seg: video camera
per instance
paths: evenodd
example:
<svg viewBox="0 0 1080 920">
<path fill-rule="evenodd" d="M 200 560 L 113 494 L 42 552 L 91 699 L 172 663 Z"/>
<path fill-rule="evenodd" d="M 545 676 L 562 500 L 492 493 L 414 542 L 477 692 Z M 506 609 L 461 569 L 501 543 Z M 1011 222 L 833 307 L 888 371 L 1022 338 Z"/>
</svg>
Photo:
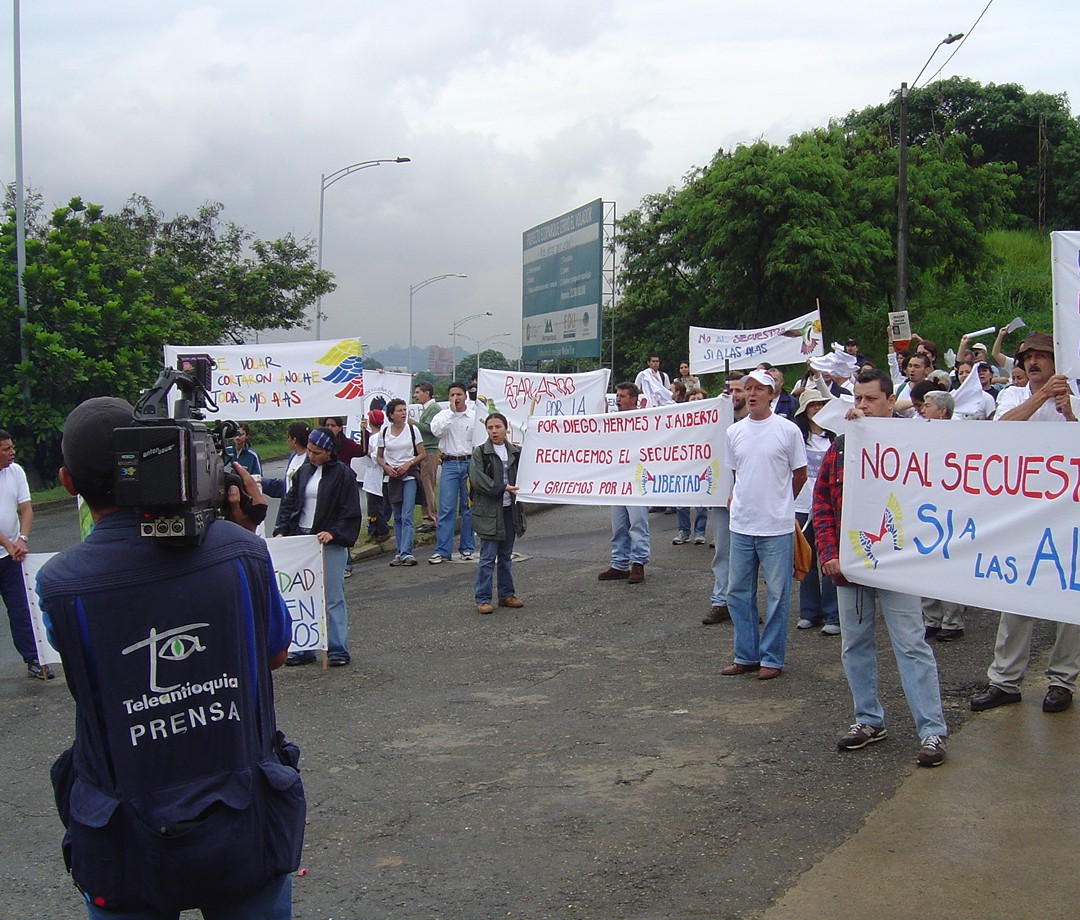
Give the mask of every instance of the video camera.
<svg viewBox="0 0 1080 920">
<path fill-rule="evenodd" d="M 177 369 L 165 368 L 151 387 L 143 393 L 133 409 L 133 426 L 114 430 L 113 445 L 117 465 L 115 484 L 117 505 L 137 511 L 141 536 L 162 538 L 184 545 L 201 543 L 212 520 L 225 514 L 227 489 L 234 484 L 240 487 L 240 477 L 225 468 L 223 459 L 229 439 L 239 431 L 235 422 L 222 420 L 209 427 L 203 421 L 205 409 L 219 410 L 209 394 L 213 361 L 207 354 L 179 356 Z M 241 507 L 258 524 L 265 518 L 266 505 L 253 505 L 241 487 Z M 176 402 L 175 416 L 170 416 L 166 399 L 174 385 L 182 395 Z"/>
</svg>

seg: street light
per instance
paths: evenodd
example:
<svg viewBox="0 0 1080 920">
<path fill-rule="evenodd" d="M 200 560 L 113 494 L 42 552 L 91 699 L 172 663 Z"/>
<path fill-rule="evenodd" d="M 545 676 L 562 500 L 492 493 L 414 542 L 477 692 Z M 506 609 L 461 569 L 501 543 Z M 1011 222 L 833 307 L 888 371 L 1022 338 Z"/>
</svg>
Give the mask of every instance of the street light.
<svg viewBox="0 0 1080 920">
<path fill-rule="evenodd" d="M 461 337 L 473 343 L 476 349 L 476 373 L 478 377 L 480 366 L 480 355 L 482 346 L 496 339 L 510 336 L 513 334 L 509 332 L 505 333 L 495 334 L 486 337 L 478 341 L 478 340 L 469 336 L 462 334 Z"/>
<path fill-rule="evenodd" d="M 908 83 L 901 84 L 899 103 L 900 107 L 899 128 L 898 224 L 897 237 L 897 268 L 896 311 L 906 310 L 906 299 L 908 272 L 907 259 L 908 227 L 907 164 L 907 137 Z M 919 80 L 940 48 L 944 45 L 952 44 L 963 37 L 963 33 L 950 34 L 938 43 L 911 85 L 911 89 L 915 88 Z"/>
<path fill-rule="evenodd" d="M 457 332 L 458 328 L 473 319 L 485 316 L 492 316 L 493 314 L 489 311 L 475 313 L 453 323 L 452 334 L 452 364 L 456 370 L 456 348 Z"/>
<path fill-rule="evenodd" d="M 448 278 L 466 278 L 467 274 L 457 273 L 448 273 L 431 277 L 410 287 L 409 292 L 409 334 L 408 369 L 411 384 L 413 368 L 413 297 L 416 292 L 429 285 Z"/>
<path fill-rule="evenodd" d="M 411 162 L 410 157 L 399 157 L 393 158 L 386 158 L 364 161 L 342 168 L 330 174 L 321 174 L 320 189 L 319 224 L 317 257 L 319 270 L 321 271 L 323 262 L 323 236 L 325 191 L 339 180 L 357 171 L 387 163 L 394 163 L 398 164 Z M 315 339 L 321 339 L 321 293 L 317 298 L 316 308 Z"/>
</svg>

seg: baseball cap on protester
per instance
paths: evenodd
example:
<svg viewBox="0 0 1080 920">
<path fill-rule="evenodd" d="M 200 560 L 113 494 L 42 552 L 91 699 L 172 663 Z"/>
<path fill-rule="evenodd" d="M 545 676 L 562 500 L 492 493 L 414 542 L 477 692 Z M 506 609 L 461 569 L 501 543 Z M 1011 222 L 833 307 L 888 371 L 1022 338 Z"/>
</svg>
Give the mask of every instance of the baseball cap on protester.
<svg viewBox="0 0 1080 920">
<path fill-rule="evenodd" d="M 381 410 L 376 408 L 377 409 L 371 409 L 368 414 L 369 423 L 373 426 L 377 427 L 384 424 L 384 414 Z"/>
<path fill-rule="evenodd" d="M 748 374 L 747 377 L 754 380 L 767 387 L 772 391 L 776 389 L 776 382 L 767 370 L 760 369 L 756 369 Z"/>
<path fill-rule="evenodd" d="M 64 465 L 77 483 L 91 491 L 112 494 L 116 467 L 112 433 L 116 428 L 129 427 L 132 423 L 133 406 L 125 400 L 114 397 L 95 397 L 82 402 L 66 417 L 62 435 L 62 453 Z"/>
</svg>

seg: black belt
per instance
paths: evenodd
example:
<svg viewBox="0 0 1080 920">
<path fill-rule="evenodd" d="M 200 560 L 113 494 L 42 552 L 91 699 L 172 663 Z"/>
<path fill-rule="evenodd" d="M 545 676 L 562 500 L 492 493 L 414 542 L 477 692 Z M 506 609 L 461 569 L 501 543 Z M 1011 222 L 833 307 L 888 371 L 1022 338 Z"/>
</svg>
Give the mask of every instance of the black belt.
<svg viewBox="0 0 1080 920">
<path fill-rule="evenodd" d="M 461 461 L 463 462 L 468 461 L 472 458 L 469 455 L 457 456 L 452 455 L 442 454 L 442 461 Z"/>
</svg>

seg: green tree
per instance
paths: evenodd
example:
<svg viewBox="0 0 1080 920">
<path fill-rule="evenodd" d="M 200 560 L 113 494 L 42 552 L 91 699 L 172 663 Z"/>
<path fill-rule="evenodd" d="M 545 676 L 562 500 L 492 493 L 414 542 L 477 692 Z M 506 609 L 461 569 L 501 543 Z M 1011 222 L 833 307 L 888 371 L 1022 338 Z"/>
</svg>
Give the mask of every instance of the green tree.
<svg viewBox="0 0 1080 920">
<path fill-rule="evenodd" d="M 27 261 L 24 282 L 29 306 L 24 338 L 20 342 L 16 286 L 14 214 L 10 211 L 0 233 L 3 262 L 0 278 L 0 361 L 13 371 L 0 387 L 0 419 L 18 437 L 35 482 L 52 480 L 59 465 L 59 439 L 63 418 L 80 401 L 94 395 L 116 395 L 131 399 L 154 380 L 161 367 L 163 344 L 210 344 L 237 337 L 240 331 L 302 324 L 305 307 L 332 286 L 328 274 L 318 271 L 310 257 L 310 245 L 291 240 L 259 241 L 232 225 L 223 228 L 217 220 L 220 205 L 201 209 L 198 217 L 163 221 L 144 199 L 141 210 L 129 205 L 118 215 L 106 215 L 101 207 L 75 198 L 44 222 L 35 211 L 28 220 Z M 22 361 L 20 344 L 26 344 L 30 360 Z M 239 249 L 249 243 L 250 255 Z"/>
<path fill-rule="evenodd" d="M 493 370 L 512 370 L 512 366 L 500 351 L 485 349 L 480 354 L 480 367 Z M 474 353 L 465 355 L 455 368 L 455 380 L 467 383 L 477 371 L 477 355 Z"/>
<path fill-rule="evenodd" d="M 940 146 L 950 138 L 962 137 L 965 153 L 975 161 L 1012 164 L 1018 178 L 1012 210 L 1017 227 L 1035 228 L 1038 224 L 1041 185 L 1045 204 L 1045 229 L 1070 229 L 1080 224 L 1080 121 L 1072 115 L 1066 94 L 1028 93 L 1021 85 L 1010 83 L 983 85 L 969 78 L 955 77 L 909 91 L 908 142 L 913 149 Z M 892 145 L 898 144 L 899 108 L 895 100 L 850 113 L 842 122 L 845 129 L 879 134 Z"/>
<path fill-rule="evenodd" d="M 839 338 L 869 309 L 881 309 L 881 328 L 894 286 L 896 152 L 878 136 L 831 127 L 793 136 L 786 147 L 757 143 L 717 153 L 709 167 L 689 173 L 682 188 L 650 196 L 620 221 L 619 243 L 623 248 L 623 295 L 617 310 L 617 378 L 639 369 L 649 349 L 659 350 L 664 366 L 672 369 L 687 355 L 686 327 L 756 328 L 822 307 L 826 337 Z M 949 279 L 971 277 L 986 258 L 981 233 L 1001 223 L 1011 194 L 1009 170 L 1000 164 L 974 162 L 959 136 L 940 146 L 915 150 L 909 172 L 911 228 L 909 252 L 912 299 L 926 279 L 938 273 Z"/>
</svg>

